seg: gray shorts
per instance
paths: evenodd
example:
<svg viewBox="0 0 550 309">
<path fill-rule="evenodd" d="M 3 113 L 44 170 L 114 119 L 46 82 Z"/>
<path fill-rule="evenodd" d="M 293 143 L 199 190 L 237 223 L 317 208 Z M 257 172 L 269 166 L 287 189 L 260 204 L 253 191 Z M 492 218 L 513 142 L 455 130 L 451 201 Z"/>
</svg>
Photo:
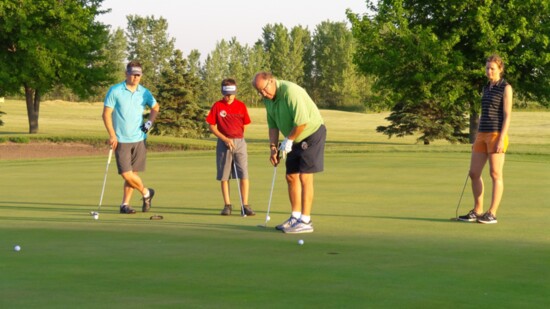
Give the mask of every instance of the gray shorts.
<svg viewBox="0 0 550 309">
<path fill-rule="evenodd" d="M 216 158 L 217 174 L 216 179 L 222 181 L 226 181 L 231 178 L 235 178 L 235 167 L 232 160 L 234 159 L 239 180 L 240 179 L 248 179 L 248 164 L 247 145 L 245 139 L 241 139 L 233 139 L 233 142 L 236 148 L 231 152 L 224 142 L 219 139 L 218 138 L 216 150 Z"/>
<path fill-rule="evenodd" d="M 117 163 L 118 173 L 120 174 L 131 171 L 138 172 L 145 171 L 146 163 L 146 148 L 145 141 L 142 141 L 134 143 L 118 143 L 115 153 Z"/>
<path fill-rule="evenodd" d="M 287 156 L 285 164 L 286 166 L 286 174 L 309 173 L 313 173 L 322 172 L 324 169 L 324 151 L 326 139 L 326 127 L 322 124 L 317 131 L 302 141 L 292 146 L 292 150 Z"/>
</svg>

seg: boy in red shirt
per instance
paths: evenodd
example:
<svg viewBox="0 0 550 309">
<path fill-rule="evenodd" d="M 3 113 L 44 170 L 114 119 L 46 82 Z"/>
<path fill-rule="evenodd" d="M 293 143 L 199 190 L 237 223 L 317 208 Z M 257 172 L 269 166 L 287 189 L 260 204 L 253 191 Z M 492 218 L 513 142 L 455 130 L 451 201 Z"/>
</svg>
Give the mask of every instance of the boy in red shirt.
<svg viewBox="0 0 550 309">
<path fill-rule="evenodd" d="M 248 203 L 249 184 L 248 173 L 248 163 L 247 146 L 244 136 L 244 126 L 251 122 L 245 103 L 234 98 L 237 91 L 236 81 L 232 79 L 224 79 L 221 84 L 223 98 L 213 104 L 206 119 L 209 124 L 211 132 L 218 138 L 217 143 L 216 152 L 217 180 L 221 181 L 221 189 L 224 202 L 224 207 L 220 215 L 230 215 L 232 210 L 229 187 L 229 179 L 235 177 L 234 173 L 237 172 L 240 185 L 240 195 L 242 199 L 241 204 L 243 213 L 241 215 L 253 216 L 255 213 Z"/>
</svg>

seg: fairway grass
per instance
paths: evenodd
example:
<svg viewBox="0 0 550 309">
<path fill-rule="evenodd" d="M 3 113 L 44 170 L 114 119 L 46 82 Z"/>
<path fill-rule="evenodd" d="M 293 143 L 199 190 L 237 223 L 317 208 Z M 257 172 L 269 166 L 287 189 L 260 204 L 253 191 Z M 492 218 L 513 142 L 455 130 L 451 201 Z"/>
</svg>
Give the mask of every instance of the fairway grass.
<svg viewBox="0 0 550 309">
<path fill-rule="evenodd" d="M 437 141 L 428 146 L 417 144 L 415 136 L 388 139 L 375 131 L 377 126 L 385 125 L 387 113 L 366 114 L 322 110 L 328 131 L 324 172 L 315 176 L 315 198 L 312 218 L 315 229 L 313 234 L 287 235 L 272 228 L 288 218 L 290 210 L 283 167 L 278 167 L 268 228 L 256 227 L 265 222 L 273 171 L 268 162 L 267 131 L 264 108 L 251 108 L 250 113 L 253 123 L 247 127 L 246 135 L 249 147 L 250 202 L 257 215 L 252 217 L 219 216 L 223 205 L 219 185 L 215 178 L 214 150 L 149 153 L 144 183 L 157 191 L 151 212 L 125 216 L 117 213 L 122 194 L 122 181 L 113 162 L 110 166 L 99 220 L 93 220 L 89 213 L 98 207 L 108 151 L 102 156 L 43 159 L 0 160 L 0 308 L 548 308 L 550 301 L 550 217 L 550 112 L 514 112 L 510 132 L 510 146 L 504 169 L 505 190 L 496 225 L 452 222 L 469 167 L 470 145 L 452 145 L 444 141 Z M 101 103 L 42 102 L 39 132 L 32 139 L 56 138 L 102 140 L 107 137 L 101 119 Z M 0 127 L 0 138 L 29 137 L 24 102 L 7 100 L 0 108 L 5 126 Z M 216 139 L 198 140 L 154 136 L 149 138 L 150 143 L 172 143 L 213 149 Z M 473 207 L 469 180 L 458 212 L 463 215 Z M 486 167 L 483 176 L 486 184 L 485 205 L 490 203 L 491 181 Z M 141 200 L 135 195 L 131 205 L 140 210 Z M 232 190 L 232 204 L 238 208 L 238 193 Z M 164 220 L 148 220 L 154 214 L 162 215 Z M 21 245 L 20 253 L 13 250 L 15 245 Z"/>
<path fill-rule="evenodd" d="M 257 213 L 255 217 L 220 216 L 222 201 L 215 175 L 214 155 L 208 152 L 150 153 L 147 171 L 142 174 L 144 182 L 157 191 L 151 212 L 123 215 L 117 213 L 122 191 L 122 182 L 113 163 L 110 169 L 99 220 L 93 220 L 88 212 L 97 210 L 105 168 L 105 157 L 0 161 L 2 196 L 0 200 L 0 307 L 6 308 L 426 308 L 547 308 L 550 301 L 550 232 L 549 205 L 550 167 L 548 155 L 509 154 L 504 168 L 506 189 L 496 225 L 487 225 L 452 222 L 469 163 L 469 154 L 465 152 L 383 152 L 327 153 L 326 170 L 316 176 L 316 198 L 312 217 L 316 231 L 312 234 L 286 235 L 272 228 L 289 216 L 289 207 L 282 167 L 278 172 L 273 197 L 271 219 L 266 230 L 256 226 L 264 223 L 273 171 L 264 153 L 250 155 L 251 203 Z M 471 207 L 471 190 L 467 186 L 459 213 L 466 213 Z M 484 200 L 489 203 L 490 179 L 484 175 L 488 189 Z M 164 220 L 148 220 L 152 214 L 164 215 Z M 140 197 L 134 196 L 133 205 L 140 210 Z M 232 191 L 233 204 L 238 206 L 238 195 Z M 15 245 L 21 245 L 20 253 L 13 250 Z M 299 239 L 306 241 L 302 247 L 296 243 Z"/>
</svg>

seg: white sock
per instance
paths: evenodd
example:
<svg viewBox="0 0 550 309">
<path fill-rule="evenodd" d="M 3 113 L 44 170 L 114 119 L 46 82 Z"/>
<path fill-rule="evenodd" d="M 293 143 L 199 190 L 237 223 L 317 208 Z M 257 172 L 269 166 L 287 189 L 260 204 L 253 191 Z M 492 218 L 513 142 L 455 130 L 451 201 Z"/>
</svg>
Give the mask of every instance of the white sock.
<svg viewBox="0 0 550 309">
<path fill-rule="evenodd" d="M 295 212 L 293 211 L 291 215 L 293 217 L 297 219 L 299 219 L 301 216 L 301 212 Z"/>
<path fill-rule="evenodd" d="M 145 192 L 147 193 L 143 195 L 144 198 L 148 198 L 150 194 L 149 189 L 145 189 L 148 190 Z"/>
<path fill-rule="evenodd" d="M 302 215 L 300 219 L 302 222 L 306 223 L 306 224 L 310 222 L 311 218 L 311 216 L 308 216 Z"/>
</svg>

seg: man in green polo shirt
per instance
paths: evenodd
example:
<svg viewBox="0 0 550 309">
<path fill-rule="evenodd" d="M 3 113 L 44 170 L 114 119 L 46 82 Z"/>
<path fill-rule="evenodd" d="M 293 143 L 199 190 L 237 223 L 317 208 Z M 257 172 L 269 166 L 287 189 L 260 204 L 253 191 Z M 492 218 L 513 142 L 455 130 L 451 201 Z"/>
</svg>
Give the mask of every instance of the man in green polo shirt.
<svg viewBox="0 0 550 309">
<path fill-rule="evenodd" d="M 304 89 L 298 85 L 289 81 L 277 80 L 270 72 L 258 72 L 251 83 L 262 97 L 266 108 L 271 153 L 270 162 L 276 167 L 279 162 L 277 151 L 281 151 L 286 159 L 286 175 L 292 212 L 290 218 L 275 228 L 286 233 L 310 233 L 314 231 L 311 219 L 311 213 L 314 195 L 314 181 L 313 174 L 324 170 L 324 149 L 326 138 L 326 130 L 323 119 L 316 105 Z M 280 133 L 285 137 L 278 149 Z"/>
</svg>

